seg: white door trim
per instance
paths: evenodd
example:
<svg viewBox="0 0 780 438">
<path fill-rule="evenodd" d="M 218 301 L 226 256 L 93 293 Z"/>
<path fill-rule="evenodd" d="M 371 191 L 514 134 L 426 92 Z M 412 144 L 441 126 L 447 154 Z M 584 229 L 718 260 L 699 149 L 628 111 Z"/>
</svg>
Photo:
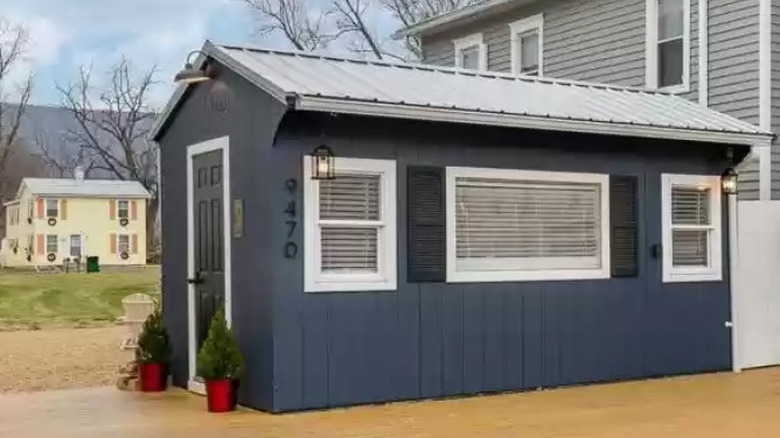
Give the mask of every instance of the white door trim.
<svg viewBox="0 0 780 438">
<path fill-rule="evenodd" d="M 223 172 L 222 180 L 223 188 L 223 228 L 224 236 L 223 249 L 224 253 L 225 311 L 228 326 L 232 326 L 232 322 L 231 229 L 230 211 L 229 207 L 231 198 L 230 187 L 230 160 L 229 137 L 226 136 L 187 146 L 187 272 L 188 278 L 193 278 L 195 272 L 194 249 L 194 223 L 193 200 L 194 192 L 193 179 L 194 175 L 193 158 L 197 155 L 217 150 L 222 150 Z M 196 374 L 196 359 L 195 292 L 194 285 L 188 284 L 187 297 L 188 341 L 188 360 L 189 364 L 188 389 L 193 392 L 206 393 L 202 382 L 195 380 Z"/>
</svg>

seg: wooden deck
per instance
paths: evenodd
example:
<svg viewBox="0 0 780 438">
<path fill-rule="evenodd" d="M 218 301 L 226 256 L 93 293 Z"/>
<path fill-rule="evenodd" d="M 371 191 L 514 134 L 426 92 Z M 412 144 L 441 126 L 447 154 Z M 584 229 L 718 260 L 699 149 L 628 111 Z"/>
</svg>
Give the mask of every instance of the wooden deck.
<svg viewBox="0 0 780 438">
<path fill-rule="evenodd" d="M 359 438 L 396 437 L 416 438 L 433 437 L 587 437 L 610 438 L 727 437 L 780 438 L 780 367 L 734 374 L 728 373 L 582 387 L 529 393 L 488 396 L 449 400 L 401 403 L 295 414 L 273 415 L 247 410 L 218 415 L 205 413 L 203 398 L 177 390 L 155 395 L 121 392 L 112 388 L 103 388 L 0 395 L 0 437 L 105 437 L 128 438 L 153 437 L 308 437 Z"/>
</svg>

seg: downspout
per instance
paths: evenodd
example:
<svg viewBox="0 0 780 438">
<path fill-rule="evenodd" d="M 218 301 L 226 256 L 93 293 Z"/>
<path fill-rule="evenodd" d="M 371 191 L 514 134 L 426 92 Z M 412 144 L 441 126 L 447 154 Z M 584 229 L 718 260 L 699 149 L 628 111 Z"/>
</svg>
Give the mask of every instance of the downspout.
<svg viewBox="0 0 780 438">
<path fill-rule="evenodd" d="M 739 313 L 738 305 L 739 301 L 735 293 L 739 284 L 738 277 L 739 268 L 738 233 L 737 194 L 727 194 L 729 251 L 729 281 L 731 300 L 731 321 L 727 323 L 727 327 L 730 327 L 732 339 L 732 371 L 736 373 L 741 372 L 742 366 L 741 343 L 739 337 L 740 334 L 738 317 Z"/>
</svg>

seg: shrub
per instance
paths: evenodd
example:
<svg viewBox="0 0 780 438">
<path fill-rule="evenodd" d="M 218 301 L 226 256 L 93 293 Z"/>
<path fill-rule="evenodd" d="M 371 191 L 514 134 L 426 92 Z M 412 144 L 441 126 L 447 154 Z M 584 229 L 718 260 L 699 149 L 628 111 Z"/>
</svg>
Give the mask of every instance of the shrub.
<svg viewBox="0 0 780 438">
<path fill-rule="evenodd" d="M 170 353 L 169 337 L 163 321 L 162 315 L 158 307 L 149 315 L 143 324 L 142 330 L 138 338 L 138 345 L 136 349 L 136 360 L 140 363 L 148 364 L 153 363 L 163 363 L 168 360 Z"/>
<path fill-rule="evenodd" d="M 223 309 L 219 309 L 212 319 L 207 336 L 197 356 L 197 363 L 198 375 L 207 380 L 234 379 L 239 377 L 243 369 L 243 359 L 232 331 L 228 328 Z"/>
</svg>

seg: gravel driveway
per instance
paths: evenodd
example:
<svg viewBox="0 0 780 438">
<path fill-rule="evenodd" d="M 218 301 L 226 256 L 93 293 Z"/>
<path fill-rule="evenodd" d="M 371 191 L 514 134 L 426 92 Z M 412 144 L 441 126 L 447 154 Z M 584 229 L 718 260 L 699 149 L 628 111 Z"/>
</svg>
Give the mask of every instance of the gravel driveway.
<svg viewBox="0 0 780 438">
<path fill-rule="evenodd" d="M 110 327 L 74 329 L 49 329 L 34 331 L 18 331 L 0 332 L 0 393 L 9 392 L 20 392 L 108 385 L 114 385 L 118 376 L 116 368 L 132 359 L 132 352 L 128 350 L 120 350 L 119 345 L 125 329 L 120 326 L 108 326 Z"/>
</svg>

